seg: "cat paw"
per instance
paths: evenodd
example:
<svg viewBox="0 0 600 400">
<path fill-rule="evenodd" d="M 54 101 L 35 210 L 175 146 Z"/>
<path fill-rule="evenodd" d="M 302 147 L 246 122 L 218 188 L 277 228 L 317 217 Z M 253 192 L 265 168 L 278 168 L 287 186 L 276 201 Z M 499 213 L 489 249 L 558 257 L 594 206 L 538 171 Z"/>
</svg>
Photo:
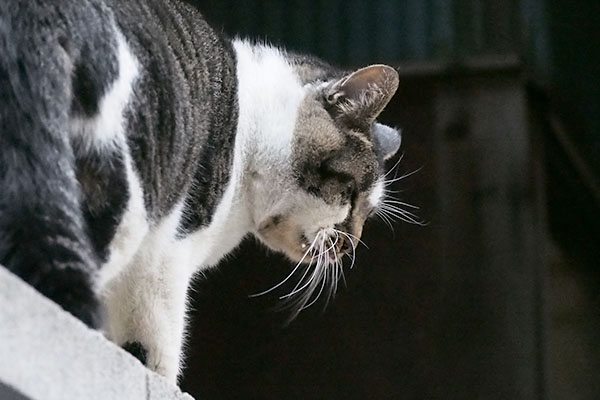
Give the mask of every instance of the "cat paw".
<svg viewBox="0 0 600 400">
<path fill-rule="evenodd" d="M 155 353 L 154 358 L 151 352 L 146 365 L 152 370 L 162 376 L 166 378 L 171 384 L 177 385 L 177 383 L 179 372 L 179 357 L 176 356 L 172 357 L 165 354 L 159 355 Z"/>
<path fill-rule="evenodd" d="M 147 365 L 147 351 L 145 347 L 139 342 L 135 341 L 136 342 L 127 342 L 122 345 L 122 348 L 138 359 L 142 364 Z"/>
<path fill-rule="evenodd" d="M 147 349 L 143 344 L 137 341 L 130 341 L 123 344 L 121 347 L 135 357 L 146 366 L 153 371 L 164 377 L 173 384 L 177 384 L 177 379 L 179 370 L 178 367 L 178 357 L 170 357 L 163 354 L 158 356 L 157 352 L 149 351 Z"/>
</svg>

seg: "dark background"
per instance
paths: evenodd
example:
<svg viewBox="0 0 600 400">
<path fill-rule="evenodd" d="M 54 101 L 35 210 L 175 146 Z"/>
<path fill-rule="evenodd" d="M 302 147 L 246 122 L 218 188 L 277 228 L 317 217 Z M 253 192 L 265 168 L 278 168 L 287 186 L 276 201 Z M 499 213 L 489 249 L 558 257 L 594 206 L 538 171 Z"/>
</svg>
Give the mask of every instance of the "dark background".
<svg viewBox="0 0 600 400">
<path fill-rule="evenodd" d="M 400 69 L 401 87 L 380 120 L 403 128 L 402 160 L 397 169 L 399 175 L 421 170 L 395 184 L 399 199 L 420 206 L 419 215 L 430 224 L 424 227 L 397 222 L 392 230 L 376 219 L 368 223 L 362 238 L 370 248 L 360 247 L 354 269 L 345 271 L 347 283 L 324 311 L 322 302 L 305 311 L 288 326 L 283 326 L 287 313 L 276 310 L 279 296 L 290 291 L 288 286 L 257 299 L 247 296 L 269 288 L 289 274 L 290 262 L 261 248 L 251 238 L 217 269 L 211 270 L 194 285 L 187 365 L 181 388 L 201 399 L 596 399 L 600 393 L 600 266 L 598 260 L 600 233 L 600 88 L 599 3 L 595 1 L 522 0 L 292 1 L 247 1 L 196 2 L 215 28 L 234 34 L 262 39 L 299 51 L 309 52 L 348 68 L 384 61 Z"/>
</svg>

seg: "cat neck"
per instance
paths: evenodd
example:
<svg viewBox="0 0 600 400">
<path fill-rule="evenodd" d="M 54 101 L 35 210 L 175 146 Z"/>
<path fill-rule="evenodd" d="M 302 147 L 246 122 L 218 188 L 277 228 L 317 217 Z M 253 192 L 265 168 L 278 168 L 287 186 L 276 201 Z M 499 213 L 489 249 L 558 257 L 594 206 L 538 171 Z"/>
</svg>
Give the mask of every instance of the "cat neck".
<svg viewBox="0 0 600 400">
<path fill-rule="evenodd" d="M 238 101 L 239 111 L 237 137 L 243 149 L 244 163 L 243 182 L 245 198 L 254 227 L 269 209 L 268 203 L 279 197 L 291 179 L 291 157 L 294 131 L 298 109 L 306 94 L 306 90 L 294 69 L 287 60 L 285 54 L 276 48 L 263 45 L 252 44 L 246 41 L 235 40 L 233 44 L 236 55 L 238 86 Z"/>
<path fill-rule="evenodd" d="M 195 250 L 194 259 L 203 261 L 204 265 L 215 265 L 221 258 L 235 247 L 247 233 L 255 232 L 259 223 L 263 220 L 290 184 L 292 177 L 291 157 L 297 110 L 305 95 L 306 91 L 293 68 L 280 50 L 235 39 L 233 45 L 236 60 L 238 117 L 230 178 L 208 227 L 188 236 Z"/>
</svg>

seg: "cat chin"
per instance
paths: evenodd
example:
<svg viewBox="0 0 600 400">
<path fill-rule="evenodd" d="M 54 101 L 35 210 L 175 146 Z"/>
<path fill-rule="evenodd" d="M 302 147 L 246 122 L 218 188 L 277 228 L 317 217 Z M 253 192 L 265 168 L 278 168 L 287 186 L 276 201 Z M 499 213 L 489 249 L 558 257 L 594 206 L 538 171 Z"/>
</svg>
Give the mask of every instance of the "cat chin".
<svg viewBox="0 0 600 400">
<path fill-rule="evenodd" d="M 280 237 L 269 235 L 264 235 L 259 233 L 257 236 L 262 243 L 271 250 L 285 256 L 295 263 L 307 263 L 310 261 L 310 257 L 304 257 L 307 247 L 307 245 L 301 241 L 293 242 L 288 243 Z"/>
<path fill-rule="evenodd" d="M 264 244 L 271 249 L 277 252 L 282 253 L 293 259 L 299 258 L 295 261 L 297 261 L 301 258 L 304 252 L 305 245 L 304 240 L 304 236 L 299 225 L 292 222 L 291 219 L 281 215 L 275 215 L 265 219 L 260 223 L 257 231 L 257 235 Z"/>
<path fill-rule="evenodd" d="M 316 254 L 319 253 L 318 247 L 314 247 L 314 243 L 311 244 L 304 234 L 301 233 L 300 229 L 288 230 L 282 230 L 281 227 L 275 228 L 270 226 L 269 229 L 263 229 L 258 231 L 256 235 L 262 243 L 272 250 L 285 256 L 293 262 L 299 264 L 297 265 L 314 263 L 316 258 Z M 332 264 L 341 259 L 345 253 L 339 251 L 339 248 L 326 245 L 329 261 Z M 322 247 L 321 252 L 326 251 Z"/>
</svg>

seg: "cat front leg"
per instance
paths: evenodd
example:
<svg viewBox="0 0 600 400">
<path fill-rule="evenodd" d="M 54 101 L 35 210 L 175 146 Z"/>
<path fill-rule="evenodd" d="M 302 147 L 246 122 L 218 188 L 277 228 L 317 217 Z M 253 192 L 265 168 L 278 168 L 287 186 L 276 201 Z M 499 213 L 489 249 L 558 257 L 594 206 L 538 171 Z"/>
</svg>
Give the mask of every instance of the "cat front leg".
<svg viewBox="0 0 600 400">
<path fill-rule="evenodd" d="M 132 263 L 123 274 L 108 284 L 104 295 L 108 318 L 108 334 L 111 339 L 137 357 L 150 369 L 162 375 L 176 384 L 182 360 L 182 350 L 184 337 L 187 291 L 191 276 L 185 250 L 172 243 L 171 247 L 159 246 L 151 241 L 143 245 Z"/>
</svg>

